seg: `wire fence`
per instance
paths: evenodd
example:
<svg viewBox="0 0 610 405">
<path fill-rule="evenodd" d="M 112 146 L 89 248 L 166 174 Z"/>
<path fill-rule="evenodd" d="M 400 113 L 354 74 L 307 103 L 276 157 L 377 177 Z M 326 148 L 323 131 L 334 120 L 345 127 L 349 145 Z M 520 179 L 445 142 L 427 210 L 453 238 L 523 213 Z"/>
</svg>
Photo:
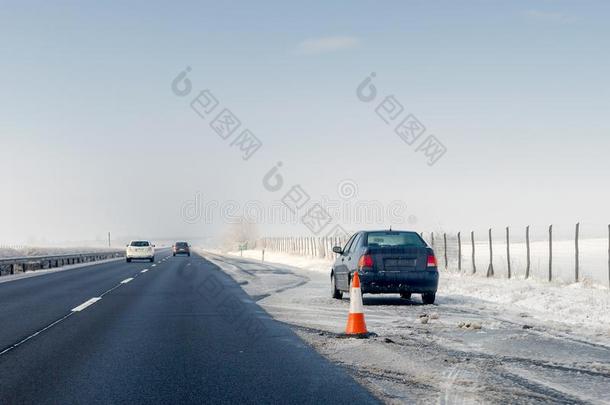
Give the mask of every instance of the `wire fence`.
<svg viewBox="0 0 610 405">
<path fill-rule="evenodd" d="M 344 246 L 349 238 L 345 237 L 340 237 L 279 237 L 263 238 L 256 242 L 256 246 L 267 250 L 315 258 L 328 259 L 334 259 L 337 255 L 331 250 L 335 246 Z"/>
<path fill-rule="evenodd" d="M 465 233 L 425 232 L 419 233 L 435 251 L 440 270 L 487 277 L 504 278 L 535 279 L 561 283 L 583 282 L 589 284 L 604 286 L 610 286 L 610 224 L 605 238 L 583 238 L 581 234 L 581 223 L 574 224 L 572 239 L 554 238 L 554 226 L 550 225 L 544 229 L 545 237 L 533 240 L 530 226 L 520 229 L 512 229 L 508 227 L 501 229 L 490 228 L 483 236 L 472 231 Z M 333 246 L 344 246 L 348 237 L 304 237 L 276 237 L 262 238 L 255 243 L 256 248 L 314 258 L 333 259 L 337 256 L 332 250 Z"/>
</svg>

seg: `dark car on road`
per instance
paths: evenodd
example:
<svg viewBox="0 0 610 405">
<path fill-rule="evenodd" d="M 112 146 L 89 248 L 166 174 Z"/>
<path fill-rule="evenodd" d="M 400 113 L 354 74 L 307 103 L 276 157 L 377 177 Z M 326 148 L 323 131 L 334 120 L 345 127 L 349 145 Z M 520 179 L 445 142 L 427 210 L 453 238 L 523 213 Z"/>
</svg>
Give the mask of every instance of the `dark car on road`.
<svg viewBox="0 0 610 405">
<path fill-rule="evenodd" d="M 189 256 L 190 256 L 190 245 L 186 242 L 176 242 L 173 246 L 173 256 L 175 256 L 179 254 L 185 254 Z"/>
<path fill-rule="evenodd" d="M 439 275 L 436 259 L 433 251 L 418 233 L 409 231 L 386 231 L 361 231 L 352 235 L 343 248 L 337 246 L 332 249 L 338 256 L 331 270 L 331 290 L 333 298 L 341 299 L 344 292 L 348 292 L 353 274 L 358 271 L 362 293 L 399 293 L 402 298 L 410 299 L 412 293 L 417 293 L 422 295 L 423 304 L 433 304 L 438 286 Z"/>
</svg>

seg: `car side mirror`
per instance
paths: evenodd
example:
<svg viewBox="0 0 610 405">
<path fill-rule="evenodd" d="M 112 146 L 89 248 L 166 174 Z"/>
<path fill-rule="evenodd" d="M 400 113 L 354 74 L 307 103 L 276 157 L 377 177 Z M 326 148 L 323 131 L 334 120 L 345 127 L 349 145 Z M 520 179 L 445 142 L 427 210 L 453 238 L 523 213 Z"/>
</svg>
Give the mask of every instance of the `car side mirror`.
<svg viewBox="0 0 610 405">
<path fill-rule="evenodd" d="M 339 254 L 343 254 L 343 249 L 339 246 L 334 246 L 332 250 L 334 251 L 332 252 Z"/>
<path fill-rule="evenodd" d="M 153 244 L 152 247 L 156 247 L 157 246 Z"/>
</svg>

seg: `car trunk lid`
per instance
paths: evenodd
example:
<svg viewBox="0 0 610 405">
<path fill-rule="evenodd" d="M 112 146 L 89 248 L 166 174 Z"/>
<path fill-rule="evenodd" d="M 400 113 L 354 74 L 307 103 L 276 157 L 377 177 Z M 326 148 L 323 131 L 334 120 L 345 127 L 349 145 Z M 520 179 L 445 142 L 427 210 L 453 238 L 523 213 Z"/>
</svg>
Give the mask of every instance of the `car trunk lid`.
<svg viewBox="0 0 610 405">
<path fill-rule="evenodd" d="M 425 270 L 427 265 L 428 249 L 423 247 L 369 247 L 368 254 L 372 256 L 374 265 L 372 270 L 380 272 L 403 272 Z"/>
</svg>

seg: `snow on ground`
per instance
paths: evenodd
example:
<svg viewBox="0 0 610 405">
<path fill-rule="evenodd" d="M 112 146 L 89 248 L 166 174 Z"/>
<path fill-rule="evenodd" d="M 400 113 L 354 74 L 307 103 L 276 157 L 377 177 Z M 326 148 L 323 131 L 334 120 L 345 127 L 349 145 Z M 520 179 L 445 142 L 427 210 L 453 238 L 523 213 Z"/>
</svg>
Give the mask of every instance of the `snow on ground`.
<svg viewBox="0 0 610 405">
<path fill-rule="evenodd" d="M 490 278 L 441 271 L 440 283 L 437 298 L 446 299 L 450 298 L 455 301 L 466 301 L 470 298 L 474 298 L 497 310 L 508 308 L 512 311 L 527 313 L 529 317 L 544 322 L 551 322 L 571 328 L 575 328 L 593 335 L 610 335 L 610 293 L 608 289 L 580 283 L 565 285 L 534 280 Z M 267 262 L 283 264 L 328 275 L 333 262 L 327 260 L 266 251 L 265 258 Z M 243 258 L 261 259 L 261 250 L 243 250 Z M 231 252 L 230 255 L 239 256 L 240 252 Z"/>
<path fill-rule="evenodd" d="M 101 252 L 105 252 L 109 250 L 108 248 L 82 247 L 71 247 L 67 248 L 59 247 L 25 247 L 17 249 L 5 247 L 0 247 L 0 258 L 26 257 L 33 256 L 42 256 L 55 255 L 72 254 Z"/>
<path fill-rule="evenodd" d="M 609 243 L 607 238 L 582 238 L 579 243 L 579 279 L 607 287 L 609 282 L 608 255 Z M 573 282 L 575 278 L 575 242 L 571 240 L 553 240 L 552 266 L 553 280 L 569 283 Z M 544 281 L 548 279 L 549 245 L 547 240 L 531 241 L 530 248 L 530 277 Z M 527 265 L 527 248 L 525 243 L 513 241 L 510 244 L 511 270 L 513 277 L 524 277 Z M 493 244 L 493 261 L 496 277 L 501 278 L 506 277 L 508 272 L 507 263 L 506 243 L 496 235 Z M 475 265 L 477 272 L 485 274 L 489 263 L 489 245 L 487 241 L 475 241 Z M 472 246 L 466 235 L 462 235 L 462 250 L 461 258 L 462 269 L 469 272 L 473 270 L 472 255 Z M 447 244 L 448 260 L 448 265 L 451 270 L 457 271 L 458 263 L 458 248 L 456 239 L 449 239 Z M 440 263 L 444 264 L 444 245 L 443 240 L 437 237 L 434 244 L 426 237 L 427 242 L 434 250 Z"/>
<path fill-rule="evenodd" d="M 395 295 L 364 295 L 366 326 L 378 336 L 368 339 L 341 339 L 347 317 L 349 298 L 338 300 L 330 298 L 328 274 L 331 262 L 268 252 L 263 264 L 260 251 L 243 251 L 243 259 L 235 252 L 230 256 L 204 253 L 205 257 L 213 261 L 236 280 L 273 317 L 292 326 L 301 337 L 329 359 L 347 368 L 352 375 L 387 403 L 581 403 L 608 403 L 605 398 L 610 390 L 610 331 L 607 314 L 610 293 L 606 290 L 586 288 L 580 285 L 564 287 L 522 280 L 487 279 L 443 273 L 436 306 L 424 306 L 418 296 L 406 301 Z M 583 312 L 582 316 L 568 305 L 570 301 Z M 424 314 L 428 319 L 427 324 L 420 321 Z"/>
</svg>

